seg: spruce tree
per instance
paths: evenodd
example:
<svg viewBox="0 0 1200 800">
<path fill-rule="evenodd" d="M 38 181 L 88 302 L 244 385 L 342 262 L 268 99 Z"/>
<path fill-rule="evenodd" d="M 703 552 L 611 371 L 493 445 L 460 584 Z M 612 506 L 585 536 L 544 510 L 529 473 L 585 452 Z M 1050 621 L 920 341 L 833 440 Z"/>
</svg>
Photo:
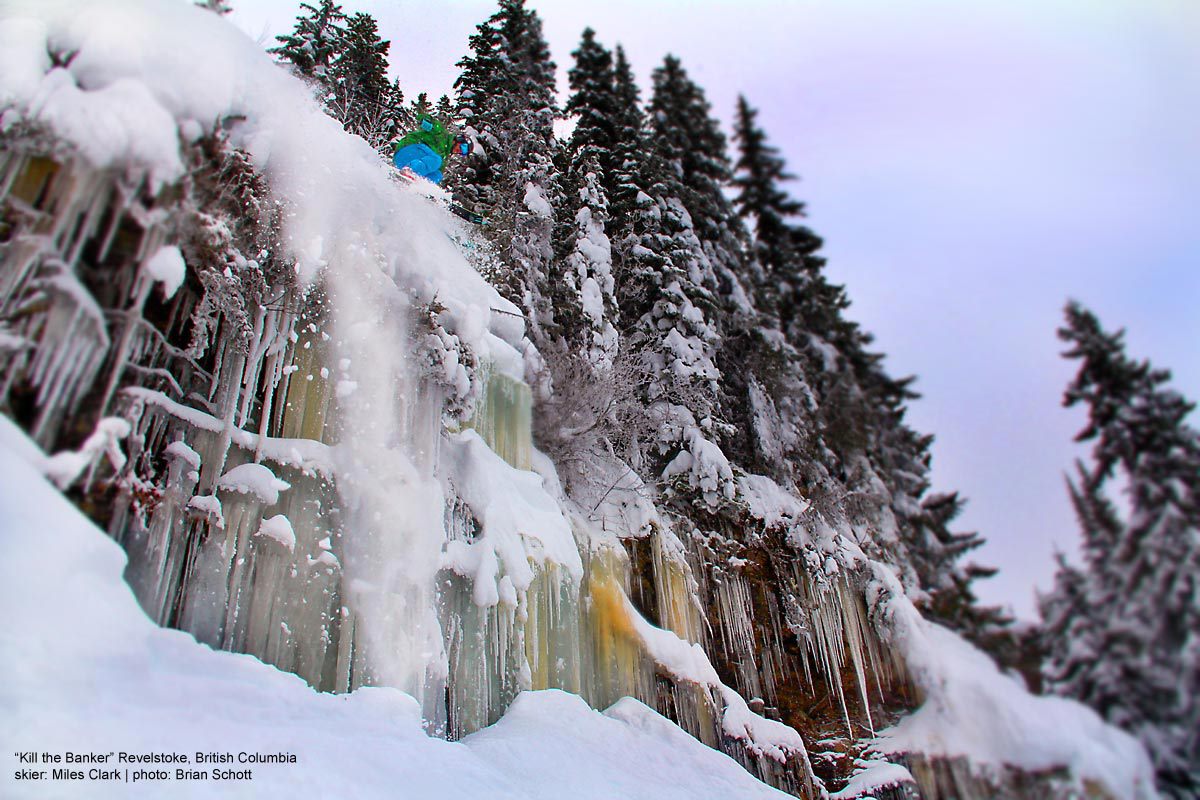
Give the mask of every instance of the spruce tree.
<svg viewBox="0 0 1200 800">
<path fill-rule="evenodd" d="M 556 287 L 554 302 L 557 323 L 569 348 L 584 354 L 588 362 L 597 370 L 610 370 L 617 354 L 618 336 L 614 321 L 617 315 L 612 268 L 612 246 L 605 229 L 608 219 L 608 201 L 603 185 L 603 173 L 597 153 L 585 148 L 571 163 L 564 178 L 567 190 L 564 194 L 564 220 L 566 231 L 561 284 Z"/>
<path fill-rule="evenodd" d="M 804 215 L 804 204 L 792 198 L 783 188 L 784 183 L 796 179 L 788 172 L 778 150 L 767 142 L 766 134 L 756 122 L 757 111 L 751 107 L 744 96 L 739 96 L 735 120 L 734 137 L 738 147 L 733 184 L 739 191 L 733 203 L 740 218 L 750 226 L 757 269 L 751 270 L 750 281 L 758 308 L 776 319 L 790 320 L 790 309 L 781 309 L 780 304 L 786 300 L 790 308 L 797 294 L 816 281 L 820 265 L 810 259 L 822 243 L 808 228 L 794 222 Z"/>
<path fill-rule="evenodd" d="M 701 88 L 691 80 L 677 58 L 668 55 L 653 74 L 653 93 L 648 110 L 651 122 L 652 142 L 662 158 L 679 177 L 682 189 L 681 198 L 702 241 L 713 242 L 721 238 L 722 231 L 731 215 L 722 189 L 730 180 L 729 162 L 726 153 L 726 140 L 717 122 L 711 115 L 711 108 Z"/>
<path fill-rule="evenodd" d="M 641 397 L 655 423 L 653 440 L 630 442 L 627 455 L 632 465 L 653 481 L 660 479 L 659 471 L 666 467 L 668 477 L 681 476 L 673 485 L 686 489 L 686 495 L 713 507 L 732 495 L 732 474 L 716 442 L 727 428 L 718 405 L 719 371 L 715 362 L 721 335 L 715 323 L 719 305 L 713 290 L 713 267 L 682 198 L 686 191 L 677 168 L 652 144 L 621 152 L 618 197 L 626 209 L 614 243 L 619 259 L 616 289 L 622 324 L 622 344 L 636 364 Z M 624 93 L 637 94 L 630 79 L 620 77 Z M 648 143 L 649 132 L 638 132 L 637 142 Z"/>
<path fill-rule="evenodd" d="M 787 194 L 780 185 L 796 179 L 788 173 L 777 149 L 767 143 L 766 134 L 756 123 L 757 111 L 750 106 L 745 97 L 740 95 L 738 99 L 734 137 L 739 149 L 733 184 L 739 190 L 734 205 L 739 216 L 751 225 L 755 240 L 756 253 L 764 267 L 775 273 L 785 267 L 795 248 L 793 238 L 797 232 L 790 221 L 803 215 L 804 205 Z"/>
<path fill-rule="evenodd" d="M 501 0 L 499 9 L 469 39 L 471 53 L 459 62 L 462 72 L 456 82 L 460 116 L 465 118 L 466 132 L 478 145 L 466 161 L 455 189 L 461 201 L 490 217 L 488 232 L 501 254 L 504 270 L 497 277 L 501 292 L 525 310 L 536 342 L 553 322 L 552 311 L 542 292 L 553 254 L 554 208 L 557 204 L 554 162 L 558 144 L 552 129 L 556 113 L 554 70 L 539 17 L 520 0 Z"/>
<path fill-rule="evenodd" d="M 433 111 L 433 106 L 429 100 L 427 92 L 421 92 L 417 95 L 416 99 L 412 101 L 410 109 L 411 113 L 414 117 L 431 114 Z"/>
<path fill-rule="evenodd" d="M 387 78 L 389 42 L 380 38 L 376 19 L 362 12 L 353 14 L 347 21 L 340 45 L 330 65 L 327 83 L 329 94 L 326 105 L 347 131 L 360 136 L 381 151 L 398 133 L 399 121 L 403 114 L 403 94 L 397 83 L 390 83 Z"/>
<path fill-rule="evenodd" d="M 595 40 L 595 32 L 590 27 L 583 32 L 580 47 L 572 54 L 576 62 L 567 75 L 572 93 L 563 111 L 568 115 L 576 115 L 577 121 L 568 146 L 574 162 L 594 158 L 604 177 L 603 185 L 607 196 L 614 192 L 610 177 L 615 174 L 613 155 L 616 138 L 617 109 L 616 84 L 612 54 Z"/>
<path fill-rule="evenodd" d="M 610 229 L 614 241 L 623 238 L 620 234 L 625 222 L 633 218 L 638 194 L 641 190 L 637 173 L 647 147 L 644 131 L 644 117 L 641 109 L 639 91 L 630 65 L 622 47 L 617 45 L 613 71 L 613 104 L 611 173 L 607 177 L 611 217 L 615 223 Z"/>
<path fill-rule="evenodd" d="M 563 111 L 578 118 L 571 137 L 561 154 L 562 206 L 560 217 L 561 288 L 566 291 L 552 301 L 561 327 L 581 333 L 579 346 L 593 367 L 611 369 L 618 345 L 613 270 L 613 248 L 608 231 L 610 182 L 613 160 L 615 104 L 615 80 L 611 53 L 596 41 L 593 29 L 583 31 L 581 44 L 573 54 L 575 62 L 568 74 L 572 93 Z"/>
<path fill-rule="evenodd" d="M 975 564 L 959 564 L 961 557 L 984 544 L 985 540 L 977 533 L 953 532 L 950 525 L 961 512 L 965 503 L 957 492 L 930 495 L 922 500 L 919 513 L 912 522 L 916 530 L 910 536 L 907 549 L 914 563 L 920 588 L 930 597 L 925 608 L 931 618 L 959 632 L 986 649 L 990 638 L 1013 621 L 1000 608 L 980 606 L 971 584 L 976 580 L 995 576 L 996 569 Z"/>
<path fill-rule="evenodd" d="M 1155 762 L 1162 789 L 1176 797 L 1190 797 L 1200 790 L 1200 701 L 1200 478 L 1200 434 L 1186 423 L 1194 405 L 1166 386 L 1171 374 L 1127 357 L 1124 351 L 1123 332 L 1107 333 L 1092 312 L 1071 302 L 1059 337 L 1071 347 L 1063 354 L 1080 365 L 1064 396 L 1065 406 L 1086 405 L 1089 421 L 1076 440 L 1093 442 L 1091 464 L 1079 466 L 1079 478 L 1069 486 L 1082 529 L 1085 560 L 1082 585 L 1074 575 L 1063 576 L 1044 605 L 1052 612 L 1068 604 L 1071 595 L 1082 593 L 1092 612 L 1088 636 L 1081 642 L 1063 638 L 1049 638 L 1046 677 L 1053 687 L 1087 702 L 1110 721 L 1141 737 Z M 1125 480 L 1129 511 L 1122 517 L 1102 492 L 1108 481 L 1119 472 Z"/>
<path fill-rule="evenodd" d="M 280 44 L 268 51 L 283 61 L 288 62 L 299 76 L 316 80 L 326 89 L 330 64 L 341 48 L 347 19 L 340 5 L 332 0 L 320 0 L 316 6 L 303 2 L 294 30 L 291 34 L 275 37 Z"/>
</svg>

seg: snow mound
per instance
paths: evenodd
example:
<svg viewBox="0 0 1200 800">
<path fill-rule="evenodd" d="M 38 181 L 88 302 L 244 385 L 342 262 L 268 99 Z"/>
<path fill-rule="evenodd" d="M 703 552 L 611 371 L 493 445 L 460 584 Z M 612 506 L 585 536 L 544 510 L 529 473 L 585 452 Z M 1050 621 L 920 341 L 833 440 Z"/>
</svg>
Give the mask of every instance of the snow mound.
<svg viewBox="0 0 1200 800">
<path fill-rule="evenodd" d="M 522 693 L 498 723 L 463 739 L 474 752 L 493 763 L 509 763 L 513 773 L 537 800 L 610 800 L 614 798 L 653 798 L 657 800 L 695 800 L 698 783 L 703 782 L 702 796 L 759 800 L 791 797 L 755 780 L 736 761 L 707 747 L 639 701 L 624 697 L 601 715 L 589 709 L 581 698 L 559 690 Z M 532 739 L 540 744 L 532 750 L 515 749 L 516 743 Z M 553 785 L 544 781 L 546 775 L 559 775 Z"/>
<path fill-rule="evenodd" d="M 221 490 L 253 495 L 265 505 L 275 505 L 278 501 L 280 492 L 290 489 L 290 484 L 277 478 L 269 468 L 261 464 L 247 463 L 235 467 L 224 474 L 217 482 L 217 488 Z"/>
</svg>

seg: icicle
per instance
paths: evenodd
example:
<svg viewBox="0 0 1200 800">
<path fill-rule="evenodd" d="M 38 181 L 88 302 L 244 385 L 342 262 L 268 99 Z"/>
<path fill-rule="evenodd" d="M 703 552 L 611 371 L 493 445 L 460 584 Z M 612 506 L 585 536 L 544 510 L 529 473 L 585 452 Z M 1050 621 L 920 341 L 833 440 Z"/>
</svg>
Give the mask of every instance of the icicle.
<svg viewBox="0 0 1200 800">
<path fill-rule="evenodd" d="M 39 279 L 38 286 L 46 291 L 51 301 L 28 373 L 29 380 L 39 388 L 38 397 L 39 416 L 33 430 L 34 438 L 46 447 L 50 444 L 63 417 L 73 412 L 102 364 L 109 342 L 102 313 L 91 296 L 63 266 L 60 262 L 52 261 L 47 264 L 52 273 L 50 277 Z"/>
<path fill-rule="evenodd" d="M 255 315 L 255 319 L 251 341 L 252 351 L 245 363 L 243 374 L 240 379 L 242 400 L 236 426 L 242 429 L 246 425 L 255 397 L 262 360 L 273 343 L 276 319 L 276 312 L 269 312 L 264 308 L 260 307 Z"/>
<path fill-rule="evenodd" d="M 153 281 L 141 276 L 136 284 L 135 298 L 128 308 L 124 311 L 122 331 L 112 356 L 112 366 L 107 384 L 99 404 L 100 414 L 106 413 L 109 407 L 131 355 L 131 351 L 137 332 L 137 324 L 142 321 L 145 304 L 153 286 Z"/>
<path fill-rule="evenodd" d="M 532 454 L 532 396 L 530 388 L 523 382 L 515 379 L 489 366 L 484 366 L 479 371 L 477 378 L 482 384 L 481 397 L 469 425 L 480 434 L 491 449 L 517 469 L 530 469 Z"/>
</svg>

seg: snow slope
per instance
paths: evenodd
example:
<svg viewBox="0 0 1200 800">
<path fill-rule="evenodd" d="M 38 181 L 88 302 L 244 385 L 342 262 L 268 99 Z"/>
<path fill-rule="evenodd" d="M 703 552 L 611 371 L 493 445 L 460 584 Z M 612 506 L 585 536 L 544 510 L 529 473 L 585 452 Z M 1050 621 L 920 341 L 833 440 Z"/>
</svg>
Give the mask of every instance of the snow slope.
<svg viewBox="0 0 1200 800">
<path fill-rule="evenodd" d="M 0 674 L 0 750 L 5 766 L 0 797 L 388 797 L 454 799 L 564 798 L 785 798 L 783 794 L 758 782 L 727 756 L 709 749 L 642 704 L 626 698 L 602 714 L 589 709 L 579 697 L 555 691 L 524 693 L 501 722 L 456 744 L 429 737 L 422 731 L 416 701 L 396 689 L 368 688 L 346 695 L 317 694 L 299 679 L 246 656 L 209 650 L 181 632 L 156 627 L 142 612 L 122 578 L 125 557 L 119 546 L 79 514 L 38 472 L 43 456 L 10 421 L 0 416 L 0 600 L 6 623 L 0 627 L 0 650 L 6 654 Z M 98 783 L 93 781 L 17 783 L 13 752 L 28 751 L 227 752 L 294 753 L 299 763 L 254 765 L 251 782 Z"/>
<path fill-rule="evenodd" d="M 1090 707 L 1066 698 L 1033 695 L 1015 677 L 1002 673 L 993 660 L 955 633 L 922 618 L 905 595 L 893 571 L 873 561 L 875 604 L 887 623 L 891 644 L 902 653 L 906 667 L 924 695 L 922 706 L 879 735 L 872 748 L 879 753 L 919 753 L 930 757 L 967 758 L 981 772 L 1013 767 L 1032 773 L 1068 767 L 1077 782 L 1089 781 L 1102 786 L 1115 797 L 1142 800 L 1156 797 L 1153 767 L 1142 745 L 1132 736 L 1104 722 Z"/>
</svg>

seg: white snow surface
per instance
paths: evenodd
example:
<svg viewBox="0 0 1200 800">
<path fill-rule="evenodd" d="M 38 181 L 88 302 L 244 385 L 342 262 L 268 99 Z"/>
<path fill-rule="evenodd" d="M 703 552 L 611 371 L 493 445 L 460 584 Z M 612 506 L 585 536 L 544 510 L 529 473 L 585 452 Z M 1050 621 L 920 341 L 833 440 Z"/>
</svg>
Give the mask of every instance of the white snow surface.
<svg viewBox="0 0 1200 800">
<path fill-rule="evenodd" d="M 768 527 L 785 526 L 796 523 L 809 507 L 809 503 L 798 498 L 794 492 L 787 491 L 766 476 L 748 474 L 738 477 L 737 484 L 742 498 L 748 505 L 751 515 L 765 523 Z"/>
<path fill-rule="evenodd" d="M 298 765 L 254 765 L 252 782 L 170 782 L 171 797 L 297 798 L 322 797 L 394 798 L 401 789 L 404 797 L 444 800 L 514 800 L 630 798 L 685 800 L 788 797 L 756 781 L 728 757 L 704 746 L 642 704 L 624 699 L 603 714 L 588 709 L 578 697 L 554 691 L 522 694 L 502 722 L 456 744 L 429 737 L 421 729 L 417 703 L 397 689 L 367 688 L 345 696 L 315 693 L 299 679 L 247 656 L 209 650 L 182 632 L 158 628 L 142 612 L 121 576 L 126 558 L 118 546 L 79 514 L 33 467 L 39 451 L 7 419 L 0 417 L 0 538 L 6 558 L 0 561 L 0 605 L 7 621 L 0 629 L 0 649 L 8 653 L 0 679 L 0 747 L 5 751 L 180 753 L 210 752 L 295 753 Z M 163 783 L 17 782 L 12 769 L 0 776 L 0 797 L 165 797 Z"/>
<path fill-rule="evenodd" d="M 1011 766 L 1034 772 L 1068 766 L 1076 777 L 1092 778 L 1108 788 L 1113 797 L 1135 800 L 1156 797 L 1152 764 L 1138 740 L 1105 722 L 1094 711 L 1075 701 L 1052 696 L 1034 696 L 1012 676 L 1001 673 L 992 659 L 949 630 L 921 618 L 890 568 L 872 561 L 876 584 L 872 601 L 885 617 L 893 645 L 900 648 L 910 673 L 926 695 L 922 706 L 895 726 L 880 733 L 872 748 L 881 753 L 917 752 L 934 756 L 967 757 L 978 766 Z"/>
<path fill-rule="evenodd" d="M 631 798 L 691 800 L 698 797 L 751 799 L 791 797 L 752 779 L 735 761 L 702 745 L 684 731 L 634 698 L 623 698 L 600 715 L 590 711 L 580 697 L 559 691 L 527 692 L 519 696 L 502 719 L 494 725 L 463 740 L 477 754 L 493 763 L 508 765 L 511 774 L 538 800 L 609 800 Z M 528 749 L 529 741 L 537 742 L 537 748 Z M 650 745 L 646 750 L 633 750 L 640 745 Z M 545 780 L 550 774 L 558 778 L 552 782 Z"/>
<path fill-rule="evenodd" d="M 162 246 L 145 262 L 144 269 L 147 276 L 160 284 L 165 298 L 170 299 L 175 294 L 186 278 L 186 265 L 181 251 L 177 245 Z"/>
<path fill-rule="evenodd" d="M 296 537 L 289 519 L 284 515 L 276 515 L 268 518 L 264 518 L 256 535 L 269 538 L 277 542 L 290 552 L 294 551 L 296 543 Z"/>
<path fill-rule="evenodd" d="M 261 464 L 247 463 L 233 468 L 221 476 L 217 483 L 217 489 L 253 495 L 265 505 L 270 506 L 278 502 L 280 492 L 290 489 L 290 484 L 277 478 L 269 468 Z"/>
<path fill-rule="evenodd" d="M 502 598 L 500 581 L 507 578 L 518 591 L 527 589 L 535 576 L 529 564 L 551 562 L 564 567 L 577 582 L 583 578 L 583 565 L 570 526 L 559 505 L 547 490 L 542 475 L 514 468 L 489 449 L 477 432 L 469 429 L 445 438 L 442 453 L 454 489 L 467 504 L 482 526 L 482 535 L 472 543 L 456 540 L 447 543 L 442 565 L 473 579 L 473 600 L 482 607 L 496 605 Z"/>
</svg>

